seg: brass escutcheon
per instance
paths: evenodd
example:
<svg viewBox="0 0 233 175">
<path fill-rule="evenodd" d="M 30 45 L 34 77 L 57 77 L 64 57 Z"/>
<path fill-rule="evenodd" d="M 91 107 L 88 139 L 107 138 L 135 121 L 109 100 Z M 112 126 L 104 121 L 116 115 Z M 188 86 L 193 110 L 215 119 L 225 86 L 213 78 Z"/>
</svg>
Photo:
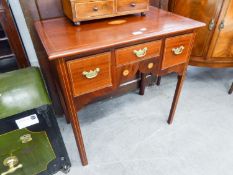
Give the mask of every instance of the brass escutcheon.
<svg viewBox="0 0 233 175">
<path fill-rule="evenodd" d="M 149 63 L 147 67 L 149 68 L 147 69 L 152 69 L 154 67 L 154 63 Z"/>
<path fill-rule="evenodd" d="M 123 71 L 123 76 L 128 76 L 129 72 L 130 71 L 126 69 L 126 70 Z"/>
</svg>

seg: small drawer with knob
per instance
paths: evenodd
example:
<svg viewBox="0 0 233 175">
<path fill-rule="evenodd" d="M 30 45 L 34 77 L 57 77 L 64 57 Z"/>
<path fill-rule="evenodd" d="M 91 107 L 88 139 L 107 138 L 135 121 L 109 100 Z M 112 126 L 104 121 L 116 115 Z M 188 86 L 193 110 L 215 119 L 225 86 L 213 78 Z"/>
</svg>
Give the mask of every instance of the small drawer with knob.
<svg viewBox="0 0 233 175">
<path fill-rule="evenodd" d="M 135 64 L 130 64 L 118 67 L 116 70 L 117 74 L 117 83 L 118 85 L 126 82 L 130 80 L 133 80 L 136 76 L 139 69 L 139 63 L 133 63 Z"/>
<path fill-rule="evenodd" d="M 187 34 L 183 35 L 169 38 L 166 39 L 165 43 L 165 47 L 164 56 L 162 62 L 162 69 L 164 69 L 177 65 L 184 63 L 186 63 L 189 59 L 193 41 L 194 37 L 194 34 Z"/>
<path fill-rule="evenodd" d="M 105 16 L 112 15 L 114 12 L 114 2 L 110 0 L 111 1 L 97 1 L 82 3 L 75 3 L 74 8 L 75 9 L 74 11 L 75 15 L 74 15 L 76 19 L 81 20 L 85 19 L 86 20 L 90 18 L 90 19 L 94 17 L 95 18 L 99 16 Z"/>
<path fill-rule="evenodd" d="M 111 52 L 106 52 L 108 53 L 104 53 L 78 59 L 69 61 L 67 63 L 68 70 L 72 86 L 74 96 L 79 96 L 88 93 L 92 92 L 108 87 L 112 86 L 111 65 Z"/>
<path fill-rule="evenodd" d="M 130 11 L 140 11 L 144 10 L 147 11 L 149 7 L 149 1 L 147 0 L 117 0 L 117 10 L 118 14 L 120 11 L 121 13 L 124 12 L 126 13 Z"/>
<path fill-rule="evenodd" d="M 161 40 L 156 41 L 150 42 L 149 42 L 132 46 L 119 49 L 116 50 L 116 65 L 118 66 L 125 65 L 130 63 L 137 62 L 147 59 L 154 58 L 160 56 L 161 42 L 162 44 Z"/>
<path fill-rule="evenodd" d="M 159 59 L 152 58 L 152 59 L 145 60 L 139 63 L 139 72 L 148 74 L 152 73 L 153 75 L 157 75 L 158 73 L 159 63 Z"/>
</svg>

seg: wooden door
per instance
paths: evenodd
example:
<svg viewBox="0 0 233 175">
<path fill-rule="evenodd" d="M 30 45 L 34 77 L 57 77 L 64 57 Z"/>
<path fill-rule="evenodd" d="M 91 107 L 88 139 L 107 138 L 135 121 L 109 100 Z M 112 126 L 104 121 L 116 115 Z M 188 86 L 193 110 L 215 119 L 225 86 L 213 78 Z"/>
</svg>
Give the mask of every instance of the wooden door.
<svg viewBox="0 0 233 175">
<path fill-rule="evenodd" d="M 225 2 L 223 8 L 215 33 L 215 35 L 214 39 L 216 38 L 215 42 L 214 40 L 213 43 L 213 49 L 210 49 L 210 56 L 212 56 L 212 59 L 219 59 L 225 58 L 223 59 L 228 58 L 231 60 L 233 60 L 233 0 L 225 0 Z"/>
<path fill-rule="evenodd" d="M 197 29 L 197 34 L 192 54 L 195 57 L 205 57 L 207 53 L 210 44 L 214 29 L 215 29 L 219 14 L 224 0 L 187 0 L 183 1 L 179 0 L 171 0 L 169 4 L 169 7 L 170 11 L 174 12 L 183 16 L 189 17 L 196 20 L 204 22 L 208 25 L 198 30 Z"/>
</svg>

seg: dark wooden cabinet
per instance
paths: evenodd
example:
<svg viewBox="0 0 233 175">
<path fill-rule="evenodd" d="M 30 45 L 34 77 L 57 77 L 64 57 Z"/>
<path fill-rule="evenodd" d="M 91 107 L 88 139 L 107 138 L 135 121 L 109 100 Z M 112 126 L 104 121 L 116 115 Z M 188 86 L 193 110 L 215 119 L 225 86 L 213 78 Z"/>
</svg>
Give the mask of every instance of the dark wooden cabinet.
<svg viewBox="0 0 233 175">
<path fill-rule="evenodd" d="M 223 11 L 220 15 L 217 25 L 218 26 L 218 30 L 215 30 L 213 39 L 214 41 L 212 45 L 211 46 L 213 49 L 211 54 L 212 54 L 213 59 L 223 58 L 231 58 L 232 62 L 233 60 L 233 0 L 232 0 L 228 2 L 225 2 L 222 8 L 222 12 Z"/>
<path fill-rule="evenodd" d="M 9 42 L 4 30 L 3 29 L 1 23 L 0 25 L 0 73 L 3 73 L 9 71 L 14 70 L 18 68 L 15 56 L 12 52 L 11 48 L 10 47 Z"/>
<path fill-rule="evenodd" d="M 12 16 L 10 9 L 6 1 L 4 0 L 0 0 L 0 73 L 1 73 L 29 66 L 29 62 L 28 62 L 26 54 L 22 44 L 21 39 L 19 35 Z"/>
<path fill-rule="evenodd" d="M 190 65 L 198 66 L 213 67 L 233 67 L 233 0 L 204 0 L 200 1 L 196 0 L 188 0 L 184 1 L 174 0 L 170 0 L 169 5 L 169 10 L 183 16 L 189 17 L 206 23 L 206 27 L 204 28 L 198 29 L 196 38 L 190 62 Z"/>
</svg>

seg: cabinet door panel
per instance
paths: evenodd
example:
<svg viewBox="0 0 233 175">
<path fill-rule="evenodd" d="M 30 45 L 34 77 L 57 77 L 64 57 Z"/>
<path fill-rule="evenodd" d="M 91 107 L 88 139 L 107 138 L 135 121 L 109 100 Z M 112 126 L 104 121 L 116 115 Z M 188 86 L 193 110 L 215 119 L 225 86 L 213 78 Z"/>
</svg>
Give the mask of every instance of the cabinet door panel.
<svg viewBox="0 0 233 175">
<path fill-rule="evenodd" d="M 205 56 L 207 53 L 208 48 L 215 26 L 213 28 L 212 30 L 209 29 L 209 25 L 212 20 L 213 20 L 214 24 L 215 25 L 216 25 L 218 16 L 220 12 L 222 6 L 223 0 L 188 0 L 184 1 L 176 0 L 172 0 L 170 4 L 170 10 L 174 12 L 183 16 L 189 17 L 196 20 L 204 22 L 208 25 L 207 26 L 197 30 L 197 34 L 192 54 L 194 56 Z"/>
<path fill-rule="evenodd" d="M 220 19 L 218 29 L 216 30 L 220 30 L 216 32 L 218 32 L 218 38 L 215 44 L 215 46 L 214 51 L 212 56 L 215 57 L 219 58 L 224 57 L 229 57 L 233 58 L 233 0 L 230 0 L 228 5 L 227 7 L 226 5 L 227 9 L 224 13 L 224 18 Z"/>
</svg>

